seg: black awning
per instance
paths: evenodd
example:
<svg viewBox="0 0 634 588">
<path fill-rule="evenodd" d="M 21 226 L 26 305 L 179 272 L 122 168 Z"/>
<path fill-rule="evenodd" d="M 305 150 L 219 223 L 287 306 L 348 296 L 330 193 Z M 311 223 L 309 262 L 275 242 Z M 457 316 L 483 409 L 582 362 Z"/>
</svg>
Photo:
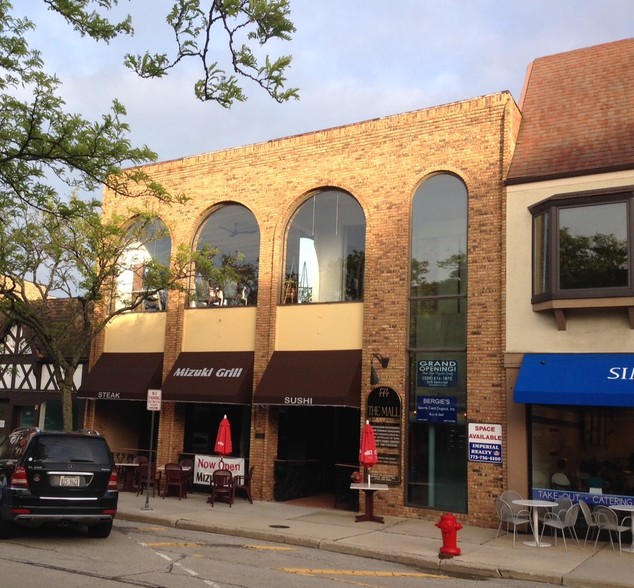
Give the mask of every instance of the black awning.
<svg viewBox="0 0 634 588">
<path fill-rule="evenodd" d="M 250 405 L 252 397 L 254 352 L 181 352 L 162 387 L 162 399 L 168 401 L 200 402 L 213 403 Z"/>
<path fill-rule="evenodd" d="M 162 380 L 163 353 L 103 353 L 86 377 L 80 387 L 77 394 L 77 398 L 112 400 L 147 400 L 147 389 L 160 389 Z"/>
<path fill-rule="evenodd" d="M 361 350 L 335 350 L 331 351 L 278 351 L 274 352 L 254 396 L 254 404 L 297 406 L 343 406 L 359 408 L 361 391 Z"/>
</svg>

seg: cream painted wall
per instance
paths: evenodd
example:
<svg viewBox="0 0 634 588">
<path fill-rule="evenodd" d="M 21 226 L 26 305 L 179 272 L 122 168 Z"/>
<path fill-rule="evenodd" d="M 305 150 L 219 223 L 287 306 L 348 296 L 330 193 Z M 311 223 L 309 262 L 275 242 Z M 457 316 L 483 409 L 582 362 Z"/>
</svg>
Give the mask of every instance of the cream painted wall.
<svg viewBox="0 0 634 588">
<path fill-rule="evenodd" d="M 607 310 L 586 312 L 578 311 L 567 313 L 567 329 L 558 332 L 552 312 L 533 312 L 531 302 L 532 226 L 529 206 L 557 194 L 594 190 L 613 187 L 634 185 L 634 172 L 628 171 L 543 182 L 507 188 L 507 251 L 506 270 L 507 282 L 506 315 L 507 320 L 506 352 L 622 352 L 634 350 L 634 330 L 630 329 L 626 310 Z"/>
<path fill-rule="evenodd" d="M 280 306 L 277 311 L 276 350 L 281 351 L 302 350 L 333 350 L 362 349 L 363 317 L 363 303 L 338 303 L 336 304 L 313 304 Z"/>
<path fill-rule="evenodd" d="M 166 314 L 161 312 L 146 312 L 144 313 L 128 313 L 118 316 L 110 323 L 105 331 L 105 352 L 164 352 Z"/>
<path fill-rule="evenodd" d="M 199 309 L 194 308 L 186 309 L 184 319 L 182 351 L 186 352 L 207 351 L 253 351 L 255 347 L 256 319 L 256 307 L 227 308 Z"/>
</svg>

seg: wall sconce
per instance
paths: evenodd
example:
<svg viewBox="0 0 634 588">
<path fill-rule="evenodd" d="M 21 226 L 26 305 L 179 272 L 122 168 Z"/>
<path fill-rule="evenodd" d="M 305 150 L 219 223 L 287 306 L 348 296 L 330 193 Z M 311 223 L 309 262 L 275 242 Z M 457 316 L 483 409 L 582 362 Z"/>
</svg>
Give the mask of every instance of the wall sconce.
<svg viewBox="0 0 634 588">
<path fill-rule="evenodd" d="M 389 357 L 385 357 L 378 353 L 374 353 L 371 357 L 371 377 L 370 381 L 371 385 L 376 385 L 381 381 L 376 370 L 374 367 L 373 362 L 376 357 L 380 364 L 383 369 L 387 368 L 389 363 Z"/>
</svg>

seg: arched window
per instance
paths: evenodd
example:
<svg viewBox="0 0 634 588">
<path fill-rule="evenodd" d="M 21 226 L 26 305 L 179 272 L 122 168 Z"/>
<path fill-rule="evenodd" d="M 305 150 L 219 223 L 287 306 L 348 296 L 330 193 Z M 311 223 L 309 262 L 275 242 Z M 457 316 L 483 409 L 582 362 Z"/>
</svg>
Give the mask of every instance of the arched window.
<svg viewBox="0 0 634 588">
<path fill-rule="evenodd" d="M 201 228 L 196 246 L 198 250 L 208 249 L 213 256 L 212 263 L 209 268 L 197 267 L 195 281 L 190 296 L 190 305 L 201 307 L 240 306 L 257 304 L 260 233 L 256 219 L 251 211 L 239 204 L 225 204 L 212 212 Z"/>
<path fill-rule="evenodd" d="M 334 190 L 325 190 L 314 194 L 300 206 L 292 218 L 287 235 L 285 265 L 285 275 L 282 294 L 282 303 L 355 301 L 363 299 L 365 242 L 366 223 L 362 208 L 354 198 L 345 192 Z"/>
<path fill-rule="evenodd" d="M 436 174 L 419 186 L 414 198 L 411 223 L 409 350 L 410 363 L 407 502 L 412 505 L 466 513 L 467 495 L 466 415 L 466 303 L 467 281 L 467 191 L 462 181 L 451 174 Z"/>
<path fill-rule="evenodd" d="M 149 261 L 168 267 L 170 262 L 171 248 L 171 239 L 165 223 L 159 218 L 148 220 L 144 218 L 138 218 L 131 226 L 128 239 L 130 244 L 122 258 L 122 264 L 123 270 L 119 276 L 118 283 L 118 305 L 127 304 L 142 292 L 147 291 L 145 279 L 149 268 Z M 167 293 L 164 289 L 145 300 L 135 309 L 139 311 L 164 311 L 167 307 Z"/>
</svg>

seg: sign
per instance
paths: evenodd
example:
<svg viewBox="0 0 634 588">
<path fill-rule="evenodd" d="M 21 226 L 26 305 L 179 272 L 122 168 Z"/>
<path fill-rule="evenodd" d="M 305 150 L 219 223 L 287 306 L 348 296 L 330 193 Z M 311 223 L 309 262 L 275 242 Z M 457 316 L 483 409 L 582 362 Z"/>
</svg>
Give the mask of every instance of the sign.
<svg viewBox="0 0 634 588">
<path fill-rule="evenodd" d="M 234 476 L 241 475 L 245 475 L 245 462 L 244 458 L 238 458 L 202 455 L 194 455 L 194 478 L 193 483 L 209 486 L 211 481 L 211 476 L 214 471 L 218 469 L 227 469 L 231 471 Z"/>
<path fill-rule="evenodd" d="M 587 503 L 591 507 L 599 505 L 610 507 L 616 505 L 623 505 L 634 506 L 634 496 L 609 494 L 594 494 L 569 490 L 559 490 L 540 488 L 531 488 L 531 495 L 533 499 L 555 501 L 562 498 L 569 498 L 573 503 L 583 501 Z"/>
<path fill-rule="evenodd" d="M 445 388 L 455 388 L 458 384 L 458 364 L 457 360 L 452 359 L 450 360 L 419 360 L 417 368 L 417 386 L 422 387 Z"/>
<path fill-rule="evenodd" d="M 417 410 L 416 421 L 421 422 L 448 423 L 457 423 L 457 397 L 417 396 Z"/>
<path fill-rule="evenodd" d="M 147 396 L 147 411 L 161 411 L 161 401 L 162 391 L 159 389 L 148 389 Z"/>
<path fill-rule="evenodd" d="M 367 418 L 371 421 L 378 418 L 397 419 L 400 423 L 401 415 L 401 400 L 398 394 L 393 388 L 382 386 L 372 390 L 368 397 L 367 408 Z"/>
<path fill-rule="evenodd" d="M 468 457 L 469 461 L 477 462 L 498 463 L 502 463 L 502 426 L 495 424 L 469 423 L 468 428 Z"/>
</svg>

